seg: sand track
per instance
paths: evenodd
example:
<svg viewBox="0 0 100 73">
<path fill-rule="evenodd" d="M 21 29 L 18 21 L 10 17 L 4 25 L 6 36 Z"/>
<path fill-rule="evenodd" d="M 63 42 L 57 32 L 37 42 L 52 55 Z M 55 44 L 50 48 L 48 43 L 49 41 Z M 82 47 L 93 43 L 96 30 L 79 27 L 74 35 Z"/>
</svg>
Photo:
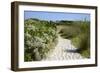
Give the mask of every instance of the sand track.
<svg viewBox="0 0 100 73">
<path fill-rule="evenodd" d="M 65 39 L 59 36 L 58 39 L 58 43 L 55 48 L 52 52 L 48 53 L 47 57 L 44 59 L 42 59 L 47 61 L 54 60 L 70 60 L 79 59 L 83 59 L 83 57 L 78 53 L 77 53 L 76 49 L 78 48 L 74 48 L 76 47 L 72 45 L 71 40 Z"/>
</svg>

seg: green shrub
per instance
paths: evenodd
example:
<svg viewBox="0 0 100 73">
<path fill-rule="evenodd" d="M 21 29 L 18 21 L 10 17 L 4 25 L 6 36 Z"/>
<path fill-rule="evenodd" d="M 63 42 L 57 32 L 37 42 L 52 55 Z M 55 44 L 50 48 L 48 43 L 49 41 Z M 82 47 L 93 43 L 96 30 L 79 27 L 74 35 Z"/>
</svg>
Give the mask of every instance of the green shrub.
<svg viewBox="0 0 100 73">
<path fill-rule="evenodd" d="M 89 22 L 83 21 L 85 22 L 79 22 L 81 23 L 76 26 L 82 30 L 79 31 L 81 31 L 76 37 L 72 38 L 72 41 L 73 45 L 77 47 L 78 48 L 78 52 L 84 57 L 85 57 L 89 58 L 90 56 L 90 26 Z"/>
<path fill-rule="evenodd" d="M 54 48 L 57 43 L 57 35 L 56 31 L 57 29 L 55 25 L 55 23 L 54 25 L 52 21 L 52 23 L 48 21 L 42 21 L 38 20 L 34 19 L 36 20 L 32 19 L 27 19 L 29 20 L 25 20 L 24 29 L 24 43 L 25 51 L 24 56 L 25 54 L 24 60 L 27 61 L 36 61 L 34 60 L 38 61 L 41 60 L 46 57 L 46 55 L 50 50 L 54 49 Z"/>
</svg>

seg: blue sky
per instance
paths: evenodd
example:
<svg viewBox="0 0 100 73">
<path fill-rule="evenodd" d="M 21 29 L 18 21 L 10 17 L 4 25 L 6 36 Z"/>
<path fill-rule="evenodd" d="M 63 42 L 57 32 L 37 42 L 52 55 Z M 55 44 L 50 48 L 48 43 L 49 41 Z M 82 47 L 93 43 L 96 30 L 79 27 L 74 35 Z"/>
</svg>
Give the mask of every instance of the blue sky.
<svg viewBox="0 0 100 73">
<path fill-rule="evenodd" d="M 46 20 L 51 21 L 49 20 L 54 21 L 65 20 L 69 20 L 76 21 L 87 19 L 86 20 L 90 21 L 90 14 L 80 13 L 74 13 L 60 12 L 51 12 L 37 11 L 24 11 L 24 19 L 35 18 L 42 20 Z"/>
</svg>

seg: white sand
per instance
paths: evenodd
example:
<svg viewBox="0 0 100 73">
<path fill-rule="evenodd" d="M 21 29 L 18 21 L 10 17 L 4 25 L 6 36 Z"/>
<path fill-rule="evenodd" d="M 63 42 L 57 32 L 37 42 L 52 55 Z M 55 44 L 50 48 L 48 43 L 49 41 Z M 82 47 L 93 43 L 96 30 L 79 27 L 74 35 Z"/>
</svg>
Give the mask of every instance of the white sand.
<svg viewBox="0 0 100 73">
<path fill-rule="evenodd" d="M 58 43 L 54 50 L 52 52 L 48 53 L 47 57 L 44 59 L 42 59 L 46 61 L 55 60 L 70 60 L 79 59 L 83 59 L 83 58 L 79 53 L 75 52 L 77 48 L 74 48 L 76 47 L 72 45 L 71 40 L 65 39 L 59 36 L 58 39 Z"/>
</svg>

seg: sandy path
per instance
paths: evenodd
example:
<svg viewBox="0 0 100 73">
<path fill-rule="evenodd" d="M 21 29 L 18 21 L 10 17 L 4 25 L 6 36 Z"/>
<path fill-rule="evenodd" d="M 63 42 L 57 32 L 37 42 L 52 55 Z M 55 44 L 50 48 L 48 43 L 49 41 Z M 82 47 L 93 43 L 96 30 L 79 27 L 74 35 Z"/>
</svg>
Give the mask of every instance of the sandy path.
<svg viewBox="0 0 100 73">
<path fill-rule="evenodd" d="M 77 59 L 83 59 L 83 58 L 80 54 L 76 52 L 76 48 L 72 45 L 71 41 L 67 39 L 65 39 L 59 36 L 58 38 L 58 40 L 59 38 L 58 43 L 54 50 L 50 53 L 48 53 L 47 58 L 43 59 L 44 60 L 50 60 L 48 61 L 53 60 L 69 60 L 74 59 L 72 60 Z"/>
</svg>

